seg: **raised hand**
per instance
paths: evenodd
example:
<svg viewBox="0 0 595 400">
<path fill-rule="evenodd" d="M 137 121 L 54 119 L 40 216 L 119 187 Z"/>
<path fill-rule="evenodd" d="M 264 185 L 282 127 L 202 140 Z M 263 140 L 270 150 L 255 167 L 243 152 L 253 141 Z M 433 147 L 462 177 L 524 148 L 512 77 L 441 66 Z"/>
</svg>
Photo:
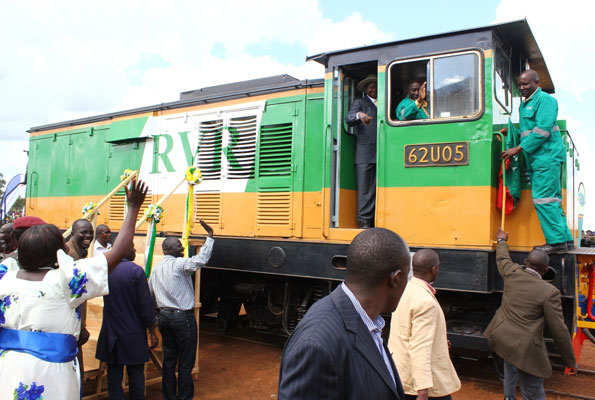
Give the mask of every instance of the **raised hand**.
<svg viewBox="0 0 595 400">
<path fill-rule="evenodd" d="M 360 112 L 359 115 L 361 121 L 364 125 L 368 125 L 372 120 L 373 118 L 367 114 L 363 112 Z"/>
<path fill-rule="evenodd" d="M 423 83 L 419 90 L 419 100 L 422 101 L 426 100 L 427 92 L 427 81 Z"/>
<path fill-rule="evenodd" d="M 129 208 L 140 208 L 146 196 L 148 188 L 143 181 L 139 180 L 140 181 L 133 180 L 130 186 L 130 190 L 126 185 L 125 187 L 126 195 Z"/>
<path fill-rule="evenodd" d="M 500 228 L 499 229 L 497 236 L 497 240 L 502 240 L 507 241 L 508 239 L 508 233 L 504 231 Z"/>
<path fill-rule="evenodd" d="M 213 230 L 205 221 L 201 220 L 200 219 L 200 223 L 203 228 L 207 233 L 209 237 L 212 237 L 213 235 Z"/>
</svg>

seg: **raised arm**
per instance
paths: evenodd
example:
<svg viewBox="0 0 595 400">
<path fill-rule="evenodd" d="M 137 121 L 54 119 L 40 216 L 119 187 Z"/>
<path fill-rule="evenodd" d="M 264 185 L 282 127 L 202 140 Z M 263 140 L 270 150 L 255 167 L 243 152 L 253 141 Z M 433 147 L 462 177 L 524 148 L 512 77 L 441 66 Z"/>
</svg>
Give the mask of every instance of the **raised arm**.
<svg viewBox="0 0 595 400">
<path fill-rule="evenodd" d="M 497 236 L 498 244 L 496 252 L 496 259 L 499 273 L 503 278 L 507 275 L 512 271 L 515 266 L 514 262 L 510 258 L 508 246 L 506 242 L 508 239 L 508 234 L 500 229 Z"/>
<path fill-rule="evenodd" d="M 108 273 L 112 272 L 128 252 L 133 238 L 137 217 L 146 195 L 148 189 L 143 181 L 133 181 L 130 190 L 126 186 L 125 188 L 128 204 L 128 212 L 124 221 L 121 229 L 111 249 L 104 253 L 107 260 L 108 268 Z"/>
</svg>

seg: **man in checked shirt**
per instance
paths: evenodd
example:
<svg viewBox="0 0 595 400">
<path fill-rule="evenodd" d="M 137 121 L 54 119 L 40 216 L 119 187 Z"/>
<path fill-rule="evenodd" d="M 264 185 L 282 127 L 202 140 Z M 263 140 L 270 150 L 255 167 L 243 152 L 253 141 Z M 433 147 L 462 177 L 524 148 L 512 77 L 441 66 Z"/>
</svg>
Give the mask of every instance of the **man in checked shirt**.
<svg viewBox="0 0 595 400">
<path fill-rule="evenodd" d="M 193 257 L 183 258 L 184 249 L 179 239 L 170 237 L 164 240 L 162 247 L 165 257 L 154 268 L 149 281 L 149 288 L 158 310 L 158 326 L 162 337 L 163 359 L 162 392 L 164 400 L 176 400 L 193 399 L 194 387 L 192 376 L 192 369 L 195 363 L 197 340 L 197 322 L 194 315 L 195 297 L 191 274 L 206 264 L 211 256 L 214 241 L 212 228 L 201 219 L 200 223 L 209 235 L 199 253 Z M 176 363 L 178 367 L 178 381 L 176 386 Z"/>
</svg>

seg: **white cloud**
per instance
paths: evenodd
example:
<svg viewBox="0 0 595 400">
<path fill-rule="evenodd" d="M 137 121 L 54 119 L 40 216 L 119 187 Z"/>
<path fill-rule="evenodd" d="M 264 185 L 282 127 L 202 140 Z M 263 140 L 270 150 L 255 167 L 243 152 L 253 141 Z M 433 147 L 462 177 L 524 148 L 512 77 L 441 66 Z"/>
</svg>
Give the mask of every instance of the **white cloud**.
<svg viewBox="0 0 595 400">
<path fill-rule="evenodd" d="M 496 11 L 496 22 L 510 21 L 526 17 L 546 62 L 555 87 L 559 104 L 559 119 L 566 119 L 568 128 L 579 151 L 581 168 L 579 179 L 585 183 L 587 202 L 584 225 L 589 228 L 595 227 L 595 175 L 591 173 L 595 168 L 595 139 L 592 134 L 591 122 L 586 119 L 590 117 L 583 110 L 595 110 L 595 101 L 592 97 L 595 86 L 595 80 L 591 79 L 591 67 L 595 62 L 595 54 L 589 46 L 589 41 L 595 38 L 595 26 L 592 22 L 591 14 L 587 10 L 591 10 L 592 2 L 587 0 L 575 0 L 571 2 L 563 2 L 548 0 L 502 0 Z"/>
<path fill-rule="evenodd" d="M 275 55 L 257 56 L 248 53 L 249 46 L 268 42 L 306 49 L 308 53 L 298 55 L 302 61 L 308 54 L 389 40 L 390 36 L 355 12 L 341 21 L 333 21 L 323 16 L 317 0 L 263 0 L 256 2 L 236 0 L 206 1 L 186 0 L 171 2 L 148 0 L 85 2 L 72 0 L 38 1 L 3 3 L 3 22 L 0 26 L 3 53 L 0 74 L 0 148 L 6 149 L 18 142 L 21 147 L 27 147 L 27 129 L 34 126 L 176 100 L 180 92 L 207 86 L 287 73 L 301 79 L 323 77 L 323 67 L 313 62 L 294 65 L 276 60 Z M 7 176 L 22 172 L 26 162 L 20 152 L 11 152 L 11 156 L 2 158 L 0 169 Z M 223 46 L 225 56 L 211 54 L 216 45 Z"/>
</svg>

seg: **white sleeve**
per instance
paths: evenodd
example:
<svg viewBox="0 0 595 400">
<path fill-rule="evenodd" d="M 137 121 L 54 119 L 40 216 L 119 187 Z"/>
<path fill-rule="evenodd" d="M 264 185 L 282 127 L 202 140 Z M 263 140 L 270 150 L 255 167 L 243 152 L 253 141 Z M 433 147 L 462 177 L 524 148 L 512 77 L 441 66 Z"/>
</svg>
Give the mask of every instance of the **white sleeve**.
<svg viewBox="0 0 595 400">
<path fill-rule="evenodd" d="M 198 254 L 188 259 L 184 259 L 187 261 L 184 264 L 184 271 L 188 272 L 192 272 L 204 266 L 209 260 L 211 256 L 214 242 L 214 239 L 210 237 L 207 237 L 205 242 L 200 249 Z"/>
<path fill-rule="evenodd" d="M 57 254 L 58 258 L 59 269 L 61 273 L 61 283 L 63 288 L 65 299 L 71 308 L 76 308 L 85 301 L 92 298 L 109 294 L 108 279 L 108 270 L 107 261 L 104 255 L 99 255 L 89 258 L 75 261 L 60 249 Z"/>
</svg>

